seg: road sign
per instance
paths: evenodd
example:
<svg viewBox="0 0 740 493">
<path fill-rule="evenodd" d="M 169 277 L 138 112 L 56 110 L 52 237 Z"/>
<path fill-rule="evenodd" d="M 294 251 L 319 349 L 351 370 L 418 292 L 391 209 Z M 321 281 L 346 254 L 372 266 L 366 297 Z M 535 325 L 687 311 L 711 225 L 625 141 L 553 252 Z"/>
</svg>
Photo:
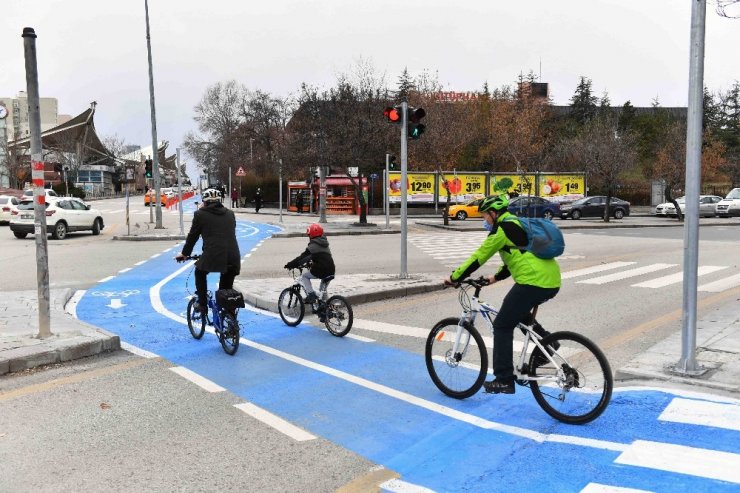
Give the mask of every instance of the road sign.
<svg viewBox="0 0 740 493">
<path fill-rule="evenodd" d="M 246 174 L 242 167 L 239 167 L 236 173 L 236 176 L 241 177 L 241 176 L 245 176 Z"/>
</svg>

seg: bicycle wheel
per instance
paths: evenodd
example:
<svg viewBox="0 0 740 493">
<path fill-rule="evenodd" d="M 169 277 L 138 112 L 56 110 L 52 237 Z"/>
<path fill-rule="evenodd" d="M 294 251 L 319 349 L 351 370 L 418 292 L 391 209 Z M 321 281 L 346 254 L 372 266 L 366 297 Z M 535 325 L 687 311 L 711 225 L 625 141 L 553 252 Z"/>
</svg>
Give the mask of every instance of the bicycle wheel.
<svg viewBox="0 0 740 493">
<path fill-rule="evenodd" d="M 474 395 L 483 385 L 488 369 L 487 349 L 481 336 L 474 326 L 468 323 L 460 324 L 460 318 L 451 317 L 439 321 L 432 329 L 427 339 L 425 353 L 426 366 L 430 376 L 435 385 L 446 395 L 459 399 L 463 399 Z M 456 339 L 459 343 L 455 352 L 455 345 Z"/>
<path fill-rule="evenodd" d="M 230 313 L 224 312 L 222 315 L 222 330 L 219 335 L 219 339 L 223 349 L 228 355 L 233 355 L 238 351 L 240 336 L 240 329 L 235 316 Z"/>
<path fill-rule="evenodd" d="M 291 326 L 296 326 L 302 321 L 305 312 L 305 308 L 303 300 L 299 292 L 298 292 L 292 287 L 283 290 L 279 295 L 278 306 L 279 314 L 286 325 Z"/>
<path fill-rule="evenodd" d="M 331 334 L 338 337 L 342 337 L 348 333 L 351 329 L 353 321 L 353 313 L 350 303 L 343 297 L 338 295 L 334 295 L 327 300 L 325 307 L 325 325 Z"/>
<path fill-rule="evenodd" d="M 536 401 L 544 411 L 557 420 L 571 424 L 584 424 L 596 419 L 608 406 L 613 388 L 613 378 L 609 363 L 603 353 L 596 344 L 584 336 L 573 332 L 556 332 L 544 338 L 541 343 L 546 347 L 556 341 L 560 343 L 560 348 L 556 351 L 551 351 L 555 364 L 537 348 L 532 352 L 529 362 L 529 373 L 530 377 L 549 378 L 553 380 L 530 380 L 530 387 Z"/>
<path fill-rule="evenodd" d="M 196 339 L 201 339 L 205 331 L 206 321 L 207 317 L 206 313 L 203 309 L 197 312 L 194 311 L 194 306 L 196 302 L 196 298 L 191 298 L 187 307 L 187 323 L 192 337 Z"/>
</svg>

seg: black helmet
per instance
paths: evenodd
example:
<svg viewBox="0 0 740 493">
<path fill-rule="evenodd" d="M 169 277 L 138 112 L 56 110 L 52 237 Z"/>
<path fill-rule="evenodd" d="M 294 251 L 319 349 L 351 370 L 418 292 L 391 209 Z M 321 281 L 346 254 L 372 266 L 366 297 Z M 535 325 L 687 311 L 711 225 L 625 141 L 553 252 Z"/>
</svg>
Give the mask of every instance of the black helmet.
<svg viewBox="0 0 740 493">
<path fill-rule="evenodd" d="M 494 211 L 499 212 L 507 208 L 509 204 L 508 198 L 504 195 L 494 195 L 484 198 L 478 207 L 478 212 Z"/>
</svg>

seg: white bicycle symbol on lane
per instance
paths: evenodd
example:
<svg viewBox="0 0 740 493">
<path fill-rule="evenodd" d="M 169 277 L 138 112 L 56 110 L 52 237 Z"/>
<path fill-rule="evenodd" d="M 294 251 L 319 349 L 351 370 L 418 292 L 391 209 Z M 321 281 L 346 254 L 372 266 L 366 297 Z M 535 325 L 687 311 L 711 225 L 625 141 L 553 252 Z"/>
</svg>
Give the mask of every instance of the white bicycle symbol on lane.
<svg viewBox="0 0 740 493">
<path fill-rule="evenodd" d="M 137 295 L 141 292 L 135 289 L 133 290 L 125 290 L 120 292 L 110 291 L 95 291 L 90 294 L 93 296 L 99 296 L 111 298 L 125 298 L 133 295 Z"/>
</svg>

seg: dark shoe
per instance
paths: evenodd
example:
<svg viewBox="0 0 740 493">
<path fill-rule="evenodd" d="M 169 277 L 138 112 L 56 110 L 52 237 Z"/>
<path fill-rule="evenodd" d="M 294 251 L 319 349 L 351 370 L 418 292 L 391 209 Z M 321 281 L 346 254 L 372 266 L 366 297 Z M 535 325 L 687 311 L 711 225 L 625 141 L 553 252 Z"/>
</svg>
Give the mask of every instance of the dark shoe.
<svg viewBox="0 0 740 493">
<path fill-rule="evenodd" d="M 501 393 L 506 394 L 515 394 L 515 385 L 513 380 L 501 380 L 497 379 L 492 381 L 486 382 L 483 385 L 485 393 L 492 393 L 497 394 Z"/>
<path fill-rule="evenodd" d="M 543 328 L 539 323 L 535 322 L 532 327 L 533 331 L 543 338 L 547 337 L 552 334 Z M 555 341 L 549 345 L 555 350 L 558 350 L 560 347 L 560 342 Z"/>
<path fill-rule="evenodd" d="M 309 293 L 305 299 L 305 302 L 308 304 L 312 304 L 316 302 L 318 298 L 317 297 L 315 293 Z"/>
<path fill-rule="evenodd" d="M 194 313 L 200 313 L 202 309 L 201 305 L 200 303 L 196 301 L 193 305 L 193 309 Z"/>
</svg>

